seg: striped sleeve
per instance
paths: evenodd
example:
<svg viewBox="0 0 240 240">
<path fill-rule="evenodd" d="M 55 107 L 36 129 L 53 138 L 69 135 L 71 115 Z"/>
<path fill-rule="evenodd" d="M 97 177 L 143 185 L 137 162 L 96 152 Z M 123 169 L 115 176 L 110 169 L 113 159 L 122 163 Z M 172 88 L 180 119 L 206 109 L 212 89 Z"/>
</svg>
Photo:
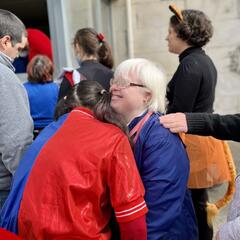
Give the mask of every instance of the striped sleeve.
<svg viewBox="0 0 240 240">
<path fill-rule="evenodd" d="M 144 188 L 139 174 L 133 154 L 129 142 L 125 136 L 119 143 L 113 154 L 113 158 L 111 162 L 111 166 L 109 170 L 109 175 L 108 179 L 110 191 L 111 202 L 115 212 L 116 218 L 118 222 L 125 222 L 134 220 L 146 214 L 148 210 L 146 204 L 144 200 Z"/>
<path fill-rule="evenodd" d="M 142 198 L 140 198 L 136 201 L 135 201 L 128 205 L 120 208 L 115 209 L 115 213 L 117 221 L 120 222 L 126 222 L 131 221 L 142 216 L 146 214 L 148 210 L 144 199 Z"/>
</svg>

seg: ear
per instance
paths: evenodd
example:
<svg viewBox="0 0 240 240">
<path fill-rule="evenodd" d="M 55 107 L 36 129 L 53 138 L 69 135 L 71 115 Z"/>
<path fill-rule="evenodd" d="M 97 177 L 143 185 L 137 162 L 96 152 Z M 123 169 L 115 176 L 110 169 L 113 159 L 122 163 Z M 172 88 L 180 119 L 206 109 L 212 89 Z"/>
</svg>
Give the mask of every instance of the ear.
<svg viewBox="0 0 240 240">
<path fill-rule="evenodd" d="M 12 45 L 11 41 L 11 37 L 8 35 L 6 35 L 1 38 L 0 39 L 0 47 L 3 51 L 7 49 L 8 47 Z"/>
<path fill-rule="evenodd" d="M 146 89 L 144 89 L 144 96 L 143 100 L 146 105 L 148 105 L 148 104 L 151 100 L 152 99 L 152 95 L 151 91 L 150 91 Z"/>
</svg>

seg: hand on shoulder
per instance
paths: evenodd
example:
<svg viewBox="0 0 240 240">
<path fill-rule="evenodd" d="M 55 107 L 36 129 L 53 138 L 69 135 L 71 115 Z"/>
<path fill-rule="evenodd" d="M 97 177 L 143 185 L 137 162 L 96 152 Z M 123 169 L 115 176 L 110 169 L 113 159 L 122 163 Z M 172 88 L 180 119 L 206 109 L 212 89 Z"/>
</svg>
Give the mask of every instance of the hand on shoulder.
<svg viewBox="0 0 240 240">
<path fill-rule="evenodd" d="M 164 115 L 160 117 L 160 122 L 164 127 L 169 129 L 169 130 L 174 133 L 185 132 L 185 134 L 188 130 L 187 122 L 186 117 L 187 116 L 183 113 L 173 113 L 175 114 L 170 114 Z"/>
</svg>

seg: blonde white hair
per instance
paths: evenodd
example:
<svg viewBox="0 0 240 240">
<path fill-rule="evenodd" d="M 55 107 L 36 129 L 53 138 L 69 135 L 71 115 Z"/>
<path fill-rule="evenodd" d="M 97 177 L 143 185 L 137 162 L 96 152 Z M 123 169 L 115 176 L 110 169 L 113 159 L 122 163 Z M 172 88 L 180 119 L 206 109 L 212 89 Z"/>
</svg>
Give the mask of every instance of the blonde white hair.
<svg viewBox="0 0 240 240">
<path fill-rule="evenodd" d="M 165 113 L 166 103 L 166 89 L 167 83 L 165 74 L 162 68 L 154 63 L 146 59 L 140 58 L 132 58 L 134 59 L 129 59 L 122 62 L 116 69 L 114 75 L 114 79 L 121 79 L 121 81 L 126 81 L 130 82 L 133 81 L 136 83 L 140 83 L 144 85 L 151 93 L 151 99 L 148 105 L 148 109 L 149 109 L 155 112 L 159 111 L 160 112 Z"/>
</svg>

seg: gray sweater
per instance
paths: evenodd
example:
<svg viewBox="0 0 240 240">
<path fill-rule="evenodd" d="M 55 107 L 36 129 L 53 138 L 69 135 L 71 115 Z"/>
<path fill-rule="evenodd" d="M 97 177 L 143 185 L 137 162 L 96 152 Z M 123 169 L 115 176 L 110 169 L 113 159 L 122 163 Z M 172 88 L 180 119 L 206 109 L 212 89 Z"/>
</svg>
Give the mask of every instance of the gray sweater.
<svg viewBox="0 0 240 240">
<path fill-rule="evenodd" d="M 33 135 L 32 136 L 33 128 L 33 122 L 30 114 L 28 98 L 24 88 L 20 81 L 17 77 L 14 72 L 14 68 L 10 60 L 7 56 L 0 52 L 0 190 L 9 190 L 10 188 L 12 175 L 13 175 L 23 154 L 32 141 Z"/>
</svg>

